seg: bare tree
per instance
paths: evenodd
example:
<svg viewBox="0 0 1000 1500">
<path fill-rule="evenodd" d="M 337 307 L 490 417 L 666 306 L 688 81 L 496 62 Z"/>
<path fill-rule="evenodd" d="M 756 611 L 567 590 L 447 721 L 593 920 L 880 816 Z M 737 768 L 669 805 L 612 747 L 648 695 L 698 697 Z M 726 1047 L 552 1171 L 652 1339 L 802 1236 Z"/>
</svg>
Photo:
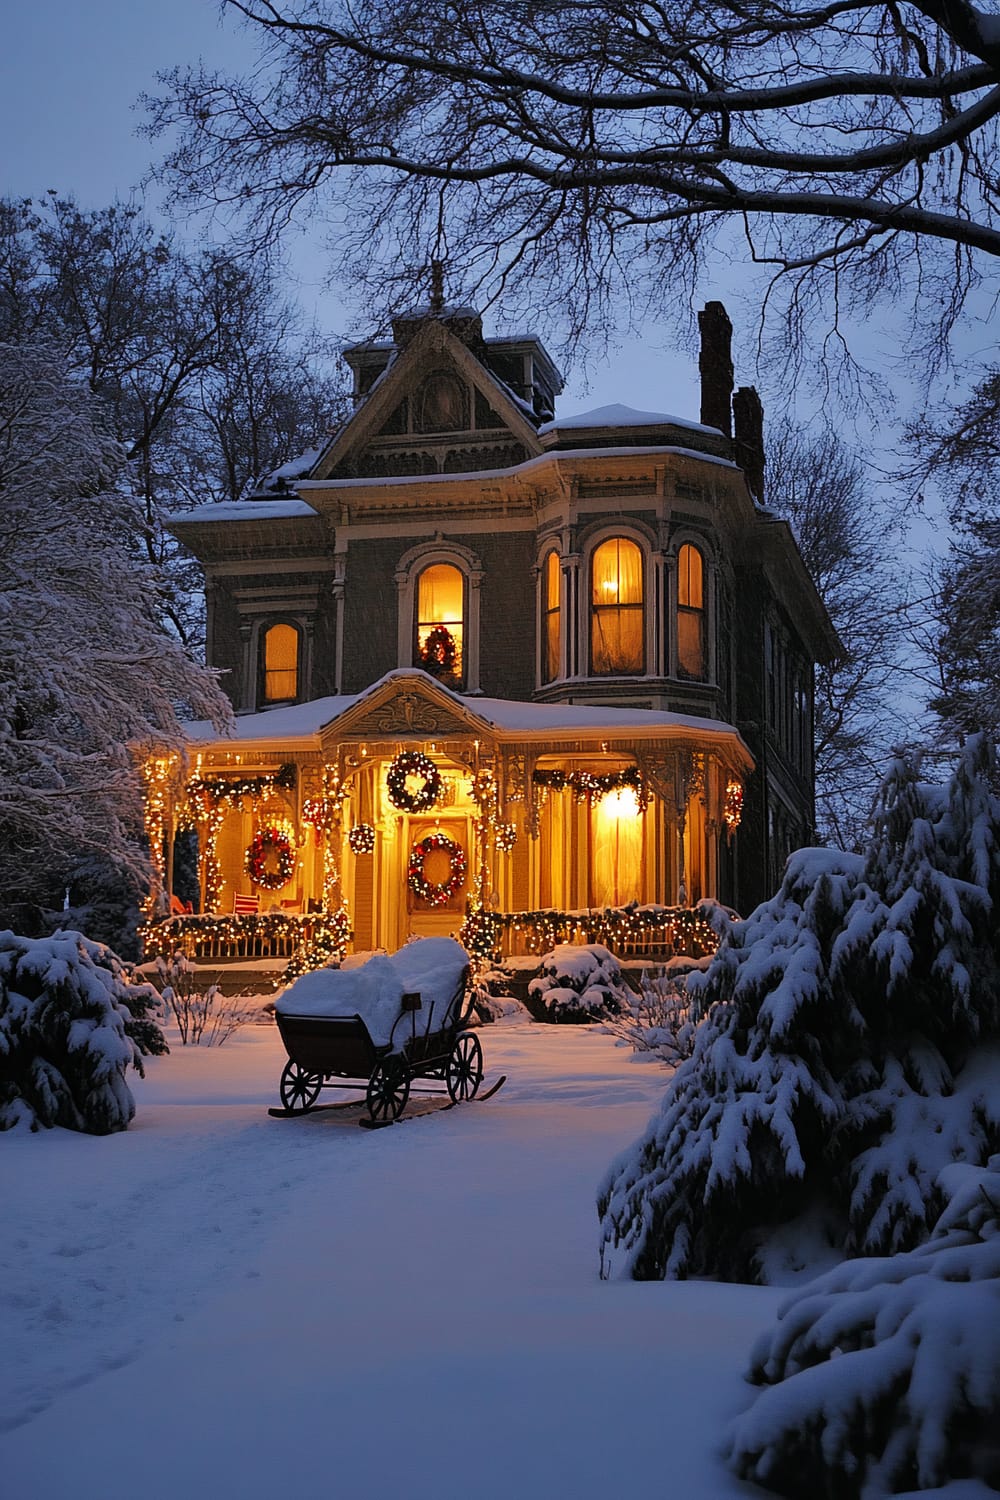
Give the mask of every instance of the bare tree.
<svg viewBox="0 0 1000 1500">
<path fill-rule="evenodd" d="M 768 442 L 768 505 L 791 524 L 803 557 L 845 647 L 845 656 L 817 668 L 815 688 L 817 822 L 824 837 L 846 849 L 857 848 L 862 842 L 871 800 L 892 744 L 901 735 L 898 701 L 901 662 L 906 638 L 907 580 L 897 561 L 902 539 L 893 520 L 877 497 L 860 461 L 834 433 L 825 430 L 815 436 L 787 421 L 773 425 Z"/>
<path fill-rule="evenodd" d="M 931 738 L 943 751 L 952 751 L 970 734 L 985 730 L 995 738 L 1000 732 L 1000 370 L 991 369 L 961 404 L 922 413 L 908 425 L 905 435 L 912 462 L 903 477 L 913 490 L 933 481 L 945 498 L 953 534 L 947 558 L 925 569 L 925 588 L 910 630 L 918 654 L 917 669 L 932 717 Z"/>
<path fill-rule="evenodd" d="M 26 345 L 42 338 L 63 350 L 68 368 L 103 403 L 112 431 L 123 446 L 127 465 L 121 477 L 141 503 L 141 520 L 132 538 L 146 561 L 162 571 L 161 607 L 180 640 L 198 645 L 202 622 L 201 573 L 163 525 L 164 513 L 213 500 L 242 498 L 255 479 L 319 441 L 342 409 L 343 399 L 330 371 L 325 344 L 305 330 L 296 309 L 278 293 L 267 261 L 249 263 L 211 246 L 194 255 L 155 229 L 133 203 L 84 212 L 73 200 L 50 194 L 40 204 L 0 201 L 0 337 Z"/>
<path fill-rule="evenodd" d="M 399 302 L 401 283 L 420 275 L 429 254 L 450 254 L 472 294 L 496 296 L 511 281 L 539 303 L 558 298 L 576 333 L 593 326 L 612 293 L 656 297 L 690 286 L 716 230 L 732 223 L 745 238 L 746 253 L 783 278 L 792 323 L 801 329 L 815 316 L 817 298 L 834 311 L 906 289 L 932 342 L 946 336 L 988 259 L 999 255 L 997 117 L 1000 107 L 1000 17 L 965 0 L 837 0 L 799 4 L 789 0 L 555 0 L 448 0 L 433 6 L 412 0 L 223 0 L 261 40 L 261 64 L 243 79 L 187 68 L 164 75 L 162 97 L 149 101 L 152 133 L 172 136 L 166 171 L 178 195 L 246 211 L 261 236 L 328 196 L 339 201 L 338 236 L 346 254 L 363 251 L 362 275 Z"/>
</svg>

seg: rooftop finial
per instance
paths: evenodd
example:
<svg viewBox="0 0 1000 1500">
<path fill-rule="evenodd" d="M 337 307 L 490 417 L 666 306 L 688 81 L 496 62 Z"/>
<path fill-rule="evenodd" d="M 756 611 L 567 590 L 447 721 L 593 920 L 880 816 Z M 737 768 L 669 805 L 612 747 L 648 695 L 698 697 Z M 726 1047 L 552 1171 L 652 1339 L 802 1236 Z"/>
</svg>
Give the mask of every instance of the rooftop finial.
<svg viewBox="0 0 1000 1500">
<path fill-rule="evenodd" d="M 432 259 L 430 268 L 431 274 L 430 307 L 432 312 L 436 315 L 441 313 L 444 308 L 444 262 L 438 259 Z"/>
</svg>

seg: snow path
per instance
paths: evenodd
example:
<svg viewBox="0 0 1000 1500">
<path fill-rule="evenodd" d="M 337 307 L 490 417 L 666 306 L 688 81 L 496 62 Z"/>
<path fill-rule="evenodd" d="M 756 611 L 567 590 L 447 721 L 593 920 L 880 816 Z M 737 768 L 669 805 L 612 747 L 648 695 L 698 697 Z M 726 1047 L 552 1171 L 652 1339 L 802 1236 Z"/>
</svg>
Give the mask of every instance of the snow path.
<svg viewBox="0 0 1000 1500">
<path fill-rule="evenodd" d="M 61 1132 L 0 1138 L 0 1323 L 3 1329 L 0 1387 L 0 1492 L 26 1500 L 169 1500 L 230 1495 L 249 1500 L 323 1488 L 415 1497 L 601 1497 L 669 1493 L 682 1499 L 763 1495 L 729 1475 L 714 1452 L 729 1415 L 749 1399 L 741 1374 L 751 1340 L 770 1320 L 781 1291 L 702 1284 L 601 1284 L 596 1277 L 595 1185 L 613 1155 L 639 1131 L 662 1091 L 664 1075 L 591 1030 L 500 1025 L 483 1031 L 489 1077 L 506 1070 L 511 1079 L 496 1099 L 372 1134 L 334 1113 L 291 1122 L 267 1119 L 284 1055 L 273 1029 L 250 1028 L 219 1049 L 179 1049 L 136 1084 L 140 1112 L 127 1134 L 96 1140 Z"/>
</svg>

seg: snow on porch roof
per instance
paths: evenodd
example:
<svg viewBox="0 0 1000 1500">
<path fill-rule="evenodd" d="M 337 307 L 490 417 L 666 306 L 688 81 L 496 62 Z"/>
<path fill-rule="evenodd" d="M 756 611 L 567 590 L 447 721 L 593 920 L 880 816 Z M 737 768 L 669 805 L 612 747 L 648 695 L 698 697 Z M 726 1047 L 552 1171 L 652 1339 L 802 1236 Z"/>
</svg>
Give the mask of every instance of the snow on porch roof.
<svg viewBox="0 0 1000 1500">
<path fill-rule="evenodd" d="M 650 709 L 535 703 L 456 694 L 416 667 L 393 670 L 358 694 L 331 696 L 299 704 L 236 716 L 233 737 L 221 738 L 208 720 L 185 724 L 185 734 L 194 745 L 231 750 L 254 747 L 319 748 L 321 730 L 389 682 L 419 688 L 423 683 L 506 738 L 551 741 L 554 750 L 562 739 L 598 738 L 602 733 L 655 738 L 668 735 L 691 739 L 706 737 L 727 739 L 750 767 L 754 763 L 737 729 L 722 721 Z"/>
</svg>

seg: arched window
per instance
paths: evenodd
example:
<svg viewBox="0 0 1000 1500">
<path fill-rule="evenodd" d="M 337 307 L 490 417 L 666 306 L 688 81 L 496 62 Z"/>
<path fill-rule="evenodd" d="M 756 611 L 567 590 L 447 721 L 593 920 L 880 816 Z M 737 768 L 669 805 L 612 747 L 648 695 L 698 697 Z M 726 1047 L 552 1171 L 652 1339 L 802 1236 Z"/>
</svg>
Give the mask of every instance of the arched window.
<svg viewBox="0 0 1000 1500">
<path fill-rule="evenodd" d="M 561 625 L 560 607 L 561 573 L 559 554 L 553 549 L 546 556 L 542 574 L 542 622 L 543 626 L 542 647 L 542 681 L 550 682 L 557 678 L 560 672 Z"/>
<path fill-rule="evenodd" d="M 265 631 L 263 642 L 263 702 L 268 703 L 282 702 L 296 699 L 298 695 L 299 655 L 299 630 L 294 626 L 283 622 L 271 626 Z"/>
<path fill-rule="evenodd" d="M 435 563 L 420 572 L 417 585 L 415 654 L 417 665 L 451 687 L 460 686 L 464 676 L 465 579 L 459 568 L 448 563 Z"/>
<path fill-rule="evenodd" d="M 696 546 L 685 544 L 680 548 L 678 556 L 677 603 L 677 660 L 679 676 L 700 680 L 707 676 L 706 627 L 703 556 Z"/>
<path fill-rule="evenodd" d="M 595 548 L 591 561 L 591 672 L 595 675 L 629 675 L 644 673 L 645 637 L 642 551 L 637 544 L 625 538 L 611 538 Z"/>
</svg>

